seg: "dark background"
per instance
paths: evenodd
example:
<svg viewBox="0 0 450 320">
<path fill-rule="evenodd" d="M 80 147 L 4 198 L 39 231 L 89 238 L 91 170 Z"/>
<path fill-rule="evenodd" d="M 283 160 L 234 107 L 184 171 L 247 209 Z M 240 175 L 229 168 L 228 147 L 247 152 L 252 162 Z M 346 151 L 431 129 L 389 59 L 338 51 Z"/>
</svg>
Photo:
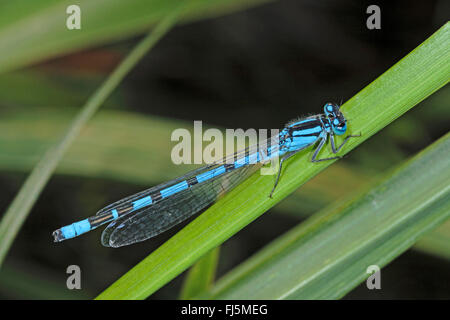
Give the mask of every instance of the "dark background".
<svg viewBox="0 0 450 320">
<path fill-rule="evenodd" d="M 320 113 L 323 103 L 346 101 L 416 47 L 447 21 L 450 6 L 444 1 L 395 1 L 387 2 L 343 1 L 289 1 L 278 2 L 217 18 L 176 27 L 144 58 L 123 83 L 124 104 L 119 108 L 146 114 L 188 120 L 202 120 L 210 125 L 231 128 L 278 128 L 292 118 L 311 113 Z M 144 187 L 114 181 L 55 175 L 46 187 L 15 242 L 5 263 L 4 279 L 10 274 L 21 277 L 22 281 L 53 288 L 49 297 L 66 298 L 55 293 L 65 292 L 66 266 L 74 263 L 82 268 L 83 290 L 67 297 L 90 298 L 95 296 L 176 232 L 179 228 L 146 242 L 115 250 L 101 247 L 99 230 L 75 240 L 56 245 L 51 242 L 50 232 L 61 224 L 80 219 L 99 209 L 84 198 L 105 198 L 105 205 L 126 195 L 139 191 Z M 347 295 L 348 299 L 435 298 L 450 298 L 450 262 L 411 249 L 382 270 L 382 291 L 368 291 L 364 284 Z M 218 277 L 247 258 L 257 250 L 298 223 L 299 219 L 276 213 L 273 209 L 227 241 L 222 247 L 218 272 Z M 34 68 L 42 72 L 53 72 L 59 68 L 106 75 L 115 64 L 115 59 L 101 66 L 92 63 L 91 59 L 101 52 L 120 57 L 140 39 L 135 39 L 55 59 Z M 423 116 L 433 106 L 422 103 L 406 115 L 420 123 L 427 135 L 413 140 L 394 139 L 392 143 L 407 157 L 415 153 L 445 134 L 448 129 L 447 119 L 436 119 Z M 24 173 L 0 171 L 0 212 L 4 212 L 26 177 Z M 390 137 L 382 132 L 353 151 L 344 161 L 351 163 L 362 161 L 361 152 L 383 152 L 383 142 Z M 0 287 L 0 298 L 42 298 L 27 289 L 13 286 L 2 280 Z M 369 4 L 380 5 L 382 17 L 381 30 L 366 30 L 366 9 Z M 185 272 L 150 298 L 155 299 L 177 298 Z M 380 173 L 396 164 L 380 164 Z M 67 208 L 70 213 L 63 218 L 60 213 Z"/>
</svg>

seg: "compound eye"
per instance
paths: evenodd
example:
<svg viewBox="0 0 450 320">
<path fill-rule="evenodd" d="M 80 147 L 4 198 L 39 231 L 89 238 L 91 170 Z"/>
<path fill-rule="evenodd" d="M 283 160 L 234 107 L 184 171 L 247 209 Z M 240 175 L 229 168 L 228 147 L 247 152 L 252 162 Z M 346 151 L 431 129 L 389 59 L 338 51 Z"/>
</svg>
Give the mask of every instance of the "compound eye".
<svg viewBox="0 0 450 320">
<path fill-rule="evenodd" d="M 338 127 L 342 126 L 342 123 L 340 123 L 339 119 L 335 118 L 333 121 L 333 125 L 337 126 Z"/>
<path fill-rule="evenodd" d="M 324 106 L 324 113 L 329 117 L 333 115 L 334 115 L 335 111 L 335 106 L 331 103 L 326 103 Z"/>
</svg>

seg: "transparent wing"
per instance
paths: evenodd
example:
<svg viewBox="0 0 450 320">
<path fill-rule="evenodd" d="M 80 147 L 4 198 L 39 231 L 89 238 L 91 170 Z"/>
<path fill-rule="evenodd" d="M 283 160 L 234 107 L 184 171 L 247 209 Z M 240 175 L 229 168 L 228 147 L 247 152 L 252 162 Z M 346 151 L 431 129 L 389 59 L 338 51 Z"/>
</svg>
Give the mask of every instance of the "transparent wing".
<svg viewBox="0 0 450 320">
<path fill-rule="evenodd" d="M 169 181 L 147 189 L 117 201 L 103 208 L 96 213 L 96 215 L 102 214 L 110 211 L 114 208 L 120 212 L 121 210 L 129 208 L 133 206 L 133 202 L 153 193 L 180 182 L 188 179 L 194 177 L 199 174 L 215 168 L 219 166 L 218 164 L 213 164 L 205 166 L 193 170 L 189 172 L 184 175 Z"/>
<path fill-rule="evenodd" d="M 164 183 L 142 191 L 115 202 L 103 208 L 95 214 L 98 215 L 115 209 L 119 212 L 123 212 L 133 207 L 133 202 L 153 193 L 180 182 L 196 176 L 201 173 L 211 170 L 225 163 L 234 163 L 234 161 L 245 160 L 249 155 L 253 155 L 251 160 L 255 159 L 255 154 L 270 147 L 271 153 L 272 156 L 278 153 L 279 143 L 278 136 L 275 136 L 263 141 L 256 145 L 251 146 L 234 154 L 229 155 L 223 158 L 222 160 L 212 164 L 193 170 L 182 176 Z M 265 159 L 268 155 L 260 155 L 259 159 Z M 230 174 L 235 171 L 234 170 L 229 172 Z M 132 213 L 138 212 L 136 210 Z M 117 222 L 121 219 L 117 220 Z"/>
<path fill-rule="evenodd" d="M 253 165 L 247 165 L 233 170 L 213 179 L 194 185 L 189 188 L 149 206 L 133 212 L 109 224 L 102 234 L 102 243 L 104 246 L 117 247 L 128 245 L 148 239 L 157 235 L 165 231 L 187 219 L 216 201 L 221 196 L 239 184 L 260 168 L 262 164 L 255 164 Z"/>
</svg>

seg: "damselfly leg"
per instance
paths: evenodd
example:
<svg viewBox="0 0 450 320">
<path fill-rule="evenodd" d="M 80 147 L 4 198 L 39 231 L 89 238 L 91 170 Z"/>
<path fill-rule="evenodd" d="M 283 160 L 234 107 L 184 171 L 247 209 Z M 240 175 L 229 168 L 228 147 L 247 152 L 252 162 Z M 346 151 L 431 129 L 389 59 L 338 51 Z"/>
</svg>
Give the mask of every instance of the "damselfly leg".
<svg viewBox="0 0 450 320">
<path fill-rule="evenodd" d="M 321 138 L 318 146 L 315 150 L 311 159 L 311 162 L 318 162 L 339 159 L 343 158 L 341 156 L 331 157 L 319 159 L 317 157 L 319 153 L 325 144 L 329 135 L 331 146 L 332 152 L 335 154 L 341 150 L 341 149 L 346 143 L 350 138 L 356 137 L 360 137 L 361 133 L 358 135 L 350 135 L 346 137 L 340 146 L 336 148 L 334 137 L 334 134 L 330 133 L 325 136 L 326 137 Z M 288 159 L 302 150 L 296 150 L 296 151 L 289 153 L 282 158 L 280 162 L 279 169 L 277 175 L 277 177 L 271 192 L 269 196 L 271 199 L 278 183 L 281 175 L 282 165 L 284 161 Z"/>
</svg>

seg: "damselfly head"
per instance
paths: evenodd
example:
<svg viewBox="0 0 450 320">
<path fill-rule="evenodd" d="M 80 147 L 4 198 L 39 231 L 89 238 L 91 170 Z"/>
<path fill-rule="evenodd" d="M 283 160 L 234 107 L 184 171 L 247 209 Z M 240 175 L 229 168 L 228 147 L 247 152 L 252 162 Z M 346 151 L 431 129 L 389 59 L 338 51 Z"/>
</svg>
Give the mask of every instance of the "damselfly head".
<svg viewBox="0 0 450 320">
<path fill-rule="evenodd" d="M 347 128 L 346 121 L 347 123 L 347 121 L 341 111 L 339 105 L 332 103 L 327 103 L 324 107 L 324 112 L 329 121 L 334 133 L 337 135 L 342 135 L 346 132 Z"/>
</svg>

